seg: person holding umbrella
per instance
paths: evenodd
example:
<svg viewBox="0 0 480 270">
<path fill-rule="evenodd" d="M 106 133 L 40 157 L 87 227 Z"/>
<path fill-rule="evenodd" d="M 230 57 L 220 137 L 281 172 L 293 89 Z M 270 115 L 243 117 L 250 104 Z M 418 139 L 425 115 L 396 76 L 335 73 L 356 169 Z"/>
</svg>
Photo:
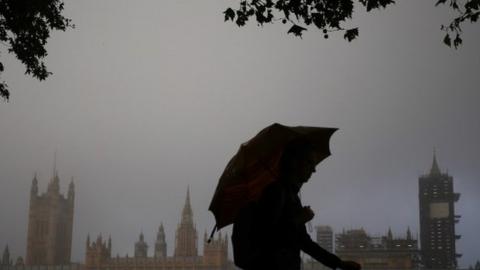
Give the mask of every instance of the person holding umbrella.
<svg viewBox="0 0 480 270">
<path fill-rule="evenodd" d="M 360 270 L 362 266 L 352 261 L 344 261 L 335 255 L 325 250 L 312 240 L 307 232 L 305 224 L 314 218 L 314 213 L 309 206 L 303 206 L 299 196 L 302 185 L 308 182 L 318 163 L 329 155 L 329 138 L 336 129 L 309 127 L 289 127 L 278 124 L 273 124 L 263 130 L 255 137 L 243 145 L 227 166 L 220 180 L 210 207 L 215 216 L 218 228 L 233 223 L 232 243 L 235 264 L 245 270 L 301 270 L 300 251 L 304 252 L 323 264 L 333 269 L 339 268 L 345 270 Z"/>
</svg>

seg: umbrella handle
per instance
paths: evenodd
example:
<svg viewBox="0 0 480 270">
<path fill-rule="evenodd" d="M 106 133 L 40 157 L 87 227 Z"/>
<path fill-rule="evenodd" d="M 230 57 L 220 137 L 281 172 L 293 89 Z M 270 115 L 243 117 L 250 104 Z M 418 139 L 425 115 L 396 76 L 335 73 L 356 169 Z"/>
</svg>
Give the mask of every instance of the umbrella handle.
<svg viewBox="0 0 480 270">
<path fill-rule="evenodd" d="M 213 228 L 207 241 L 207 243 L 210 243 L 212 241 L 214 234 L 217 229 L 217 225 L 216 224 Z"/>
</svg>

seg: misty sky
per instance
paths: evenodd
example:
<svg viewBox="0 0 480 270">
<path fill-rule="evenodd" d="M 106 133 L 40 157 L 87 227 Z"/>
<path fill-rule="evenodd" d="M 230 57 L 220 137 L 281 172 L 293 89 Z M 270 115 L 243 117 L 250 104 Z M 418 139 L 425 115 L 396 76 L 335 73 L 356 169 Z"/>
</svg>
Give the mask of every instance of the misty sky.
<svg viewBox="0 0 480 270">
<path fill-rule="evenodd" d="M 75 177 L 76 193 L 72 258 L 83 263 L 86 235 L 111 234 L 114 254 L 132 255 L 134 243 L 143 229 L 151 253 L 158 226 L 163 222 L 166 229 L 169 256 L 173 252 L 174 235 L 189 184 L 195 219 L 202 247 L 203 233 L 214 225 L 214 217 L 207 209 L 218 179 L 228 161 L 241 144 L 270 123 L 338 127 L 331 141 L 332 156 L 320 164 L 302 195 L 305 203 L 317 213 L 312 225 L 324 224 L 332 226 L 336 232 L 346 229 L 363 227 L 369 234 L 384 234 L 390 226 L 395 236 L 404 236 L 408 225 L 415 234 L 419 231 L 418 196 L 418 177 L 429 171 L 435 146 L 440 168 L 453 176 L 455 191 L 463 194 L 455 209 L 462 218 L 456 229 L 464 237 L 457 242 L 457 251 L 465 255 L 458 261 L 463 268 L 479 259 L 480 197 L 480 75 L 480 27 L 467 24 L 464 29 L 464 45 L 457 51 L 443 45 L 440 25 L 449 21 L 452 15 L 442 8 L 434 8 L 435 1 L 404 0 L 387 9 L 366 14 L 360 12 L 350 24 L 359 26 L 360 37 L 351 43 L 345 42 L 340 34 L 333 34 L 326 41 L 320 31 L 308 30 L 301 39 L 285 34 L 290 26 L 279 24 L 258 27 L 252 22 L 242 29 L 223 21 L 223 11 L 237 1 L 118 1 L 68 0 L 64 14 L 73 20 L 76 29 L 53 33 L 47 47 L 49 54 L 45 62 L 53 75 L 43 82 L 24 76 L 24 67 L 2 47 L 1 57 L 6 69 L 2 76 L 12 90 L 11 101 L 0 105 L 0 251 L 8 243 L 13 256 L 25 256 L 29 191 L 33 174 L 38 173 L 40 191 L 44 192 L 52 173 L 54 152 L 57 151 L 57 167 L 61 181 L 61 191 L 65 192 L 71 177 Z"/>
</svg>

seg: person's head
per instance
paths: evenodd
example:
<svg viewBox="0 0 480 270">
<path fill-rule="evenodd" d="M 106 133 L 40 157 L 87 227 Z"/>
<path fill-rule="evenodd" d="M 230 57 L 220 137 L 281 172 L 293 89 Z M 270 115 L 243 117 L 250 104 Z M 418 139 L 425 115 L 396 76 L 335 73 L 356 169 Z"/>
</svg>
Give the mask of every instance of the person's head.
<svg viewBox="0 0 480 270">
<path fill-rule="evenodd" d="M 281 177 L 286 180 L 300 185 L 308 181 L 315 170 L 316 162 L 315 164 L 313 146 L 306 140 L 299 139 L 291 142 L 287 145 L 282 155 L 280 163 L 280 169 Z"/>
</svg>

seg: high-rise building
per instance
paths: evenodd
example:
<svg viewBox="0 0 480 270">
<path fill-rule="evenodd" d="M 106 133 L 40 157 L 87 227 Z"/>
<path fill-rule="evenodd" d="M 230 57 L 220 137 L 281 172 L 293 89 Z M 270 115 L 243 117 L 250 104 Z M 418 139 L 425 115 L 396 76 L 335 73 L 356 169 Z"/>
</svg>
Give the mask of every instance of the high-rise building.
<svg viewBox="0 0 480 270">
<path fill-rule="evenodd" d="M 434 152 L 432 166 L 429 173 L 419 178 L 419 203 L 420 225 L 420 237 L 422 262 L 425 268 L 430 269 L 454 269 L 457 265 L 457 258 L 462 255 L 456 253 L 455 241 L 461 237 L 455 234 L 455 225 L 459 220 L 460 216 L 455 215 L 454 204 L 459 199 L 460 194 L 454 192 L 453 183 L 453 178 L 447 173 L 442 173 L 439 167 Z"/>
<path fill-rule="evenodd" d="M 27 245 L 25 265 L 63 265 L 70 264 L 74 208 L 74 187 L 73 178 L 68 189 L 68 194 L 65 198 L 60 192 L 58 172 L 54 169 L 53 176 L 48 185 L 47 192 L 40 195 L 38 193 L 38 181 L 36 175 L 33 177 L 30 195 L 30 200 L 28 222 Z"/>
<path fill-rule="evenodd" d="M 316 229 L 316 239 L 318 244 L 323 248 L 331 253 L 333 253 L 333 245 L 334 247 L 333 239 L 334 241 L 332 228 L 330 226 L 326 226 L 322 225 L 324 226 L 317 226 Z"/>
</svg>

